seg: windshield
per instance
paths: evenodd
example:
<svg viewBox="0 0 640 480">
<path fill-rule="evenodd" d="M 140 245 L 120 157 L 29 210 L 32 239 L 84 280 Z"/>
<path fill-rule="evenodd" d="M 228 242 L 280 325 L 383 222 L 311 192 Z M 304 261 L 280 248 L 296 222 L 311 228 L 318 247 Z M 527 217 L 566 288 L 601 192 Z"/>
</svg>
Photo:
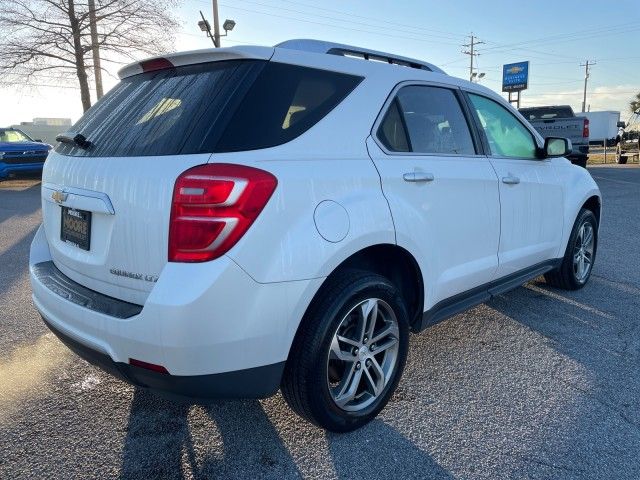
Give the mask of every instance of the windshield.
<svg viewBox="0 0 640 480">
<path fill-rule="evenodd" d="M 7 130 L 0 130 L 0 142 L 16 143 L 21 142 L 28 142 L 32 141 L 27 135 L 22 132 L 18 130 L 9 129 Z"/>
</svg>

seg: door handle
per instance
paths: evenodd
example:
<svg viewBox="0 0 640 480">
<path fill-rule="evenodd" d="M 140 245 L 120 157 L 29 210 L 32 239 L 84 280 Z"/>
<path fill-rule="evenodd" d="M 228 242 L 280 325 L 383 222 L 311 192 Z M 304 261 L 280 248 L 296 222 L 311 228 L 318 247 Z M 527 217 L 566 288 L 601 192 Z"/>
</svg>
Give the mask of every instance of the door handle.
<svg viewBox="0 0 640 480">
<path fill-rule="evenodd" d="M 408 182 L 430 182 L 434 180 L 434 176 L 432 173 L 418 172 L 407 173 L 403 174 L 403 179 Z"/>
<path fill-rule="evenodd" d="M 506 184 L 513 185 L 521 183 L 519 178 L 515 176 L 509 175 L 510 176 L 502 177 L 502 182 Z"/>
</svg>

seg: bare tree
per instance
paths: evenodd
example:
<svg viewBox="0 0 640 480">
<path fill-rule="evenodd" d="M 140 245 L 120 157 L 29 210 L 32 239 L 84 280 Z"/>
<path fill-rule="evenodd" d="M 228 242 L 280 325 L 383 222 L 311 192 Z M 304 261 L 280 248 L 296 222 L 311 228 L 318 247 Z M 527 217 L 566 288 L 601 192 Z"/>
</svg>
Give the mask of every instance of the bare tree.
<svg viewBox="0 0 640 480">
<path fill-rule="evenodd" d="M 640 111 L 640 93 L 639 93 L 630 101 L 629 105 L 631 112 L 634 113 Z"/>
<path fill-rule="evenodd" d="M 94 57 L 102 60 L 103 64 L 119 64 L 130 61 L 141 55 L 151 55 L 167 51 L 172 48 L 179 23 L 170 11 L 180 0 L 93 0 L 95 10 L 90 13 L 89 0 L 3 0 L 0 12 L 0 83 L 25 85 L 43 78 L 54 78 L 58 81 L 64 81 L 75 76 L 79 85 L 82 104 L 85 111 L 92 105 L 88 77 L 94 65 Z M 97 29 L 97 44 L 92 43 L 91 27 L 94 26 L 94 40 Z M 93 56 L 99 49 L 100 57 Z M 95 24 L 91 21 L 94 16 Z"/>
</svg>

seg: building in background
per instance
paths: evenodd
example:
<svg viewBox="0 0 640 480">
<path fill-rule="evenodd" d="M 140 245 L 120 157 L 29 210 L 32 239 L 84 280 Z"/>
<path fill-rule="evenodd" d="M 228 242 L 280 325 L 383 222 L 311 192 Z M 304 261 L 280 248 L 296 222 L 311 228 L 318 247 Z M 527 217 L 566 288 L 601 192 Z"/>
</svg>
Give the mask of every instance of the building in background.
<svg viewBox="0 0 640 480">
<path fill-rule="evenodd" d="M 59 134 L 65 132 L 73 124 L 70 118 L 35 118 L 30 122 L 22 122 L 16 125 L 11 125 L 12 128 L 19 129 L 28 135 L 33 139 L 38 140 L 53 145 L 55 144 L 55 137 Z"/>
</svg>

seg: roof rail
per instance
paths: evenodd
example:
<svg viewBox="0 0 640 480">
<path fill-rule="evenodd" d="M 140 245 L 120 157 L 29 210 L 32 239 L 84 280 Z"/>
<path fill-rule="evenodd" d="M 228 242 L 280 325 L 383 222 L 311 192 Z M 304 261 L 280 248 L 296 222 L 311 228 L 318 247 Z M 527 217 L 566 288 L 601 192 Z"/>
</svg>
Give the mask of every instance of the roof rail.
<svg viewBox="0 0 640 480">
<path fill-rule="evenodd" d="M 347 45 L 311 39 L 296 39 L 285 41 L 276 45 L 275 48 L 285 48 L 310 52 L 329 54 L 380 62 L 446 74 L 443 70 L 432 64 L 418 60 L 393 54 Z"/>
</svg>

